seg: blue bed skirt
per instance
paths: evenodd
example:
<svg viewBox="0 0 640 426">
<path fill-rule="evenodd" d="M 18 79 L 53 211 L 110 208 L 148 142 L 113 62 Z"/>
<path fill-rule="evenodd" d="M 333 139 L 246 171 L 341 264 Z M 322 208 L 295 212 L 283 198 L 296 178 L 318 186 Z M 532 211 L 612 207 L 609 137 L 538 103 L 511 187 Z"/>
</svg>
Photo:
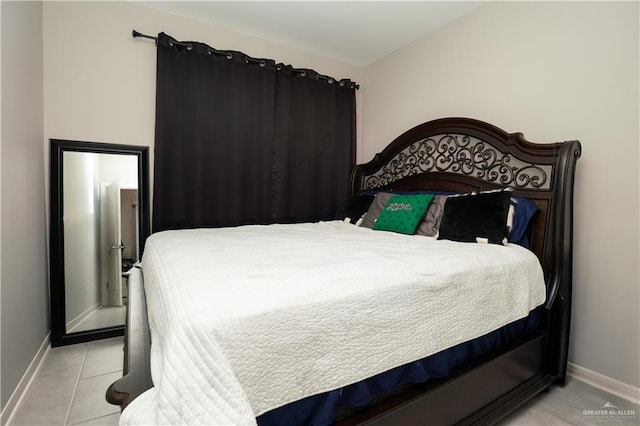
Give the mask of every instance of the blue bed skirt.
<svg viewBox="0 0 640 426">
<path fill-rule="evenodd" d="M 431 379 L 445 378 L 451 371 L 467 362 L 478 358 L 492 351 L 510 344 L 534 332 L 539 324 L 540 313 L 537 308 L 527 317 L 509 324 L 488 334 L 445 350 L 420 360 L 398 367 L 351 385 L 331 391 L 302 399 L 270 411 L 256 418 L 259 426 L 306 425 L 327 425 L 334 422 L 339 409 L 347 407 L 356 409 L 366 407 L 381 396 L 391 394 L 398 385 L 424 383 Z"/>
</svg>

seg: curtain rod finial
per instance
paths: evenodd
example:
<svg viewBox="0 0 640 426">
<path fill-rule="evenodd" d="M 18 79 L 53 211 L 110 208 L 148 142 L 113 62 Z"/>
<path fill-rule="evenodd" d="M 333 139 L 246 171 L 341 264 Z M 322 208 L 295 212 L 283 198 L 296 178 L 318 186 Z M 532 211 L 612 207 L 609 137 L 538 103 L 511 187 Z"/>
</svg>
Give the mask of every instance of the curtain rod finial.
<svg viewBox="0 0 640 426">
<path fill-rule="evenodd" d="M 155 40 L 157 46 L 157 37 L 150 36 L 139 32 L 134 29 L 133 28 L 132 33 L 133 38 L 139 37 L 146 38 L 150 39 Z"/>
</svg>

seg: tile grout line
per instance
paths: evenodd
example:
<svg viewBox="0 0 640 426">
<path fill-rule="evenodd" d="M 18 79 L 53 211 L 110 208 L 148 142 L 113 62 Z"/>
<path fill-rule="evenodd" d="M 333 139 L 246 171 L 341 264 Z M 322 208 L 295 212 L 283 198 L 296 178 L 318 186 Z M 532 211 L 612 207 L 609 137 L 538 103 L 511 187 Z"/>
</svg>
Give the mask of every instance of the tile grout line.
<svg viewBox="0 0 640 426">
<path fill-rule="evenodd" d="M 115 411 L 117 412 L 102 415 L 98 417 L 93 417 L 88 419 L 84 419 L 79 422 L 81 423 L 75 423 L 72 425 L 78 425 L 82 424 L 86 422 L 93 421 L 111 416 L 115 414 L 119 414 L 119 412 Z M 106 372 L 92 376 L 82 378 L 82 371 L 78 382 L 86 379 L 90 379 L 102 376 L 110 375 L 114 373 L 122 373 L 122 370 L 118 370 L 111 372 Z M 65 426 L 73 426 L 68 424 L 68 418 L 65 422 Z M 76 392 L 74 390 L 74 397 L 72 403 L 72 405 L 75 400 L 75 396 Z M 84 364 L 82 369 L 84 371 Z M 70 409 L 69 412 L 70 414 Z"/>
<path fill-rule="evenodd" d="M 76 402 L 77 390 L 79 386 L 79 382 L 83 380 L 90 379 L 115 373 L 122 373 L 122 367 L 113 371 L 103 372 L 99 374 L 83 377 L 84 372 L 86 369 L 89 350 L 90 351 L 97 348 L 110 346 L 115 342 L 110 342 L 106 343 L 102 342 L 93 346 L 91 345 L 87 345 L 87 351 L 86 351 L 78 379 L 76 385 L 71 403 L 67 412 L 67 416 L 65 420 L 65 426 L 71 426 L 69 422 L 70 413 L 74 403 Z M 117 413 L 111 413 L 87 419 L 81 420 L 81 423 L 74 423 L 74 425 L 90 421 L 94 421 L 98 419 L 105 418 Z M 118 346 L 123 345 L 123 342 L 117 341 Z"/>
<path fill-rule="evenodd" d="M 83 359 L 82 363 L 82 367 L 79 372 L 78 375 L 74 388 L 72 398 L 69 405 L 65 418 L 64 423 L 65 426 L 68 425 L 69 418 L 71 410 L 71 409 L 76 398 L 77 391 L 79 384 L 79 382 L 82 376 L 82 372 L 84 371 L 86 361 L 89 349 L 86 346 L 86 350 Z"/>
</svg>

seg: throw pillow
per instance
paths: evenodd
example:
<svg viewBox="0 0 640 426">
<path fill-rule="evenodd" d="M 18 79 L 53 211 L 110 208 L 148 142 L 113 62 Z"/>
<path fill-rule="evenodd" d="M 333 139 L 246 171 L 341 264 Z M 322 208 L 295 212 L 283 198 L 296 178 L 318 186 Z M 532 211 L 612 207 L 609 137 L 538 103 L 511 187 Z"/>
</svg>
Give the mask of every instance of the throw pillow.
<svg viewBox="0 0 640 426">
<path fill-rule="evenodd" d="M 373 225 L 373 230 L 382 230 L 395 232 L 410 235 L 414 234 L 419 222 L 423 217 L 427 208 L 434 196 L 430 194 L 422 195 L 395 195 L 391 197 Z"/>
<path fill-rule="evenodd" d="M 445 239 L 463 242 L 479 242 L 486 241 L 495 244 L 505 244 L 507 235 L 507 219 L 511 195 L 506 191 L 500 191 L 453 197 L 449 197 L 445 204 L 438 239 Z"/>
</svg>

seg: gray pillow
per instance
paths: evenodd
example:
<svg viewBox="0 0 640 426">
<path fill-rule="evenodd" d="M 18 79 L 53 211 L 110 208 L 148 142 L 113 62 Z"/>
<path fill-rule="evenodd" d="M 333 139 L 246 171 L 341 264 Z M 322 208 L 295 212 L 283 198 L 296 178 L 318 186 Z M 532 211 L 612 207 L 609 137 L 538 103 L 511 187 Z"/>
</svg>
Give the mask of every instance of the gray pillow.
<svg viewBox="0 0 640 426">
<path fill-rule="evenodd" d="M 374 199 L 366 213 L 363 217 L 360 226 L 373 229 L 373 225 L 391 197 L 396 194 L 380 192 L 376 194 Z"/>
<path fill-rule="evenodd" d="M 418 235 L 434 237 L 438 235 L 440 225 L 444 209 L 445 202 L 448 197 L 447 195 L 435 195 L 433 199 L 429 205 L 424 217 L 417 227 L 415 234 Z"/>
</svg>

